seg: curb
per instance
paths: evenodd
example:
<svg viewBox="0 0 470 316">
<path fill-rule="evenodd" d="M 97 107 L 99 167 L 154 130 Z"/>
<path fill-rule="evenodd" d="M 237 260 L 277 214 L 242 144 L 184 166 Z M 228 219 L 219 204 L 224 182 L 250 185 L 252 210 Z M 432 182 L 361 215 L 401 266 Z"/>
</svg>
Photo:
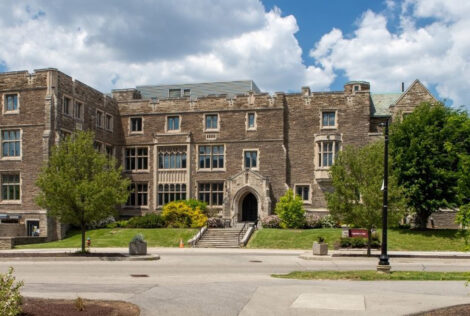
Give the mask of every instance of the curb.
<svg viewBox="0 0 470 316">
<path fill-rule="evenodd" d="M 336 259 L 376 259 L 381 256 L 377 254 L 372 254 L 370 257 L 365 254 L 352 253 L 346 254 L 340 254 L 336 253 L 328 255 L 318 256 L 320 255 L 314 255 L 309 252 L 302 254 L 298 258 L 305 260 L 330 261 Z M 423 255 L 415 254 L 389 254 L 389 258 L 399 258 L 422 259 L 448 259 L 452 260 L 459 259 L 470 259 L 470 255 L 437 255 L 421 254 Z"/>
<path fill-rule="evenodd" d="M 108 256 L 105 253 L 101 256 L 68 256 L 65 254 L 62 256 L 53 255 L 49 256 L 46 254 L 32 253 L 28 253 L 28 255 L 18 256 L 13 255 L 11 256 L 0 256 L 0 262 L 9 261 L 153 261 L 160 260 L 160 255 L 154 254 L 145 255 L 141 256 L 140 255 L 134 256 L 123 254 L 120 256 L 116 256 L 116 254 Z"/>
</svg>

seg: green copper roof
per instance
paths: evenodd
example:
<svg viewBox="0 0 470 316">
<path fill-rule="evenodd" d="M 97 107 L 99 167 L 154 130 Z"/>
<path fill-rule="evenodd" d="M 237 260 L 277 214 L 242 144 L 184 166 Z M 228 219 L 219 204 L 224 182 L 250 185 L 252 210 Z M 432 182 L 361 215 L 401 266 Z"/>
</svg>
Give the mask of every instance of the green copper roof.
<svg viewBox="0 0 470 316">
<path fill-rule="evenodd" d="M 403 93 L 388 93 L 384 94 L 371 94 L 371 116 L 383 116 L 390 115 L 389 107 L 395 104 L 395 103 L 402 94 Z"/>
</svg>

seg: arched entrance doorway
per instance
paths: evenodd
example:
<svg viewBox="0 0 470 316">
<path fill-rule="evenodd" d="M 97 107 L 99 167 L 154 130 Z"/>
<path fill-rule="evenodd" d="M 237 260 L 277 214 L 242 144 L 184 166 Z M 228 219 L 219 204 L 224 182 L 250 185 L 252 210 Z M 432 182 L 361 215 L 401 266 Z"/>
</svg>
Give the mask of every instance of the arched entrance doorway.
<svg viewBox="0 0 470 316">
<path fill-rule="evenodd" d="M 241 206 L 242 206 L 242 219 L 241 217 L 242 222 L 251 221 L 249 222 L 255 221 L 257 220 L 258 214 L 258 203 L 257 199 L 254 194 L 250 193 L 248 193 L 243 199 Z"/>
</svg>

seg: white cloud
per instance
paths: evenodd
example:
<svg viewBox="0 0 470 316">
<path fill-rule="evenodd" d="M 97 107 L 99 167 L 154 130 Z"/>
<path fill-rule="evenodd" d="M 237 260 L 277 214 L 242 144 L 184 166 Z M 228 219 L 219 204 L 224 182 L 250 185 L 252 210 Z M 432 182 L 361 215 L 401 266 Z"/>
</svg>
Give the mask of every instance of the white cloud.
<svg viewBox="0 0 470 316">
<path fill-rule="evenodd" d="M 399 16 L 400 25 L 397 32 L 391 32 L 386 23 L 390 22 L 385 14 L 368 11 L 364 13 L 352 37 L 345 37 L 337 28 L 325 34 L 310 52 L 311 56 L 326 69 L 341 70 L 351 79 L 370 81 L 375 91 L 397 91 L 402 80 L 409 84 L 417 77 L 429 86 L 434 86 L 440 98 L 452 99 L 456 106 L 470 103 L 470 90 L 467 85 L 470 80 L 470 38 L 467 33 L 470 28 L 470 2 L 455 0 L 406 0 L 402 4 Z M 393 5 L 389 2 L 388 9 L 393 9 Z"/>
<path fill-rule="evenodd" d="M 269 91 L 299 90 L 302 85 L 309 84 L 315 89 L 326 89 L 335 78 L 331 70 L 304 65 L 301 57 L 302 51 L 294 35 L 299 30 L 294 16 L 282 16 L 278 8 L 268 12 L 258 0 L 193 1 L 189 0 L 172 1 L 160 0 L 139 1 L 107 0 L 56 1 L 52 0 L 8 1 L 0 3 L 0 60 L 5 62 L 9 70 L 32 69 L 46 67 L 55 67 L 105 92 L 113 88 L 131 87 L 143 84 L 249 79 L 254 79 L 262 89 Z"/>
</svg>

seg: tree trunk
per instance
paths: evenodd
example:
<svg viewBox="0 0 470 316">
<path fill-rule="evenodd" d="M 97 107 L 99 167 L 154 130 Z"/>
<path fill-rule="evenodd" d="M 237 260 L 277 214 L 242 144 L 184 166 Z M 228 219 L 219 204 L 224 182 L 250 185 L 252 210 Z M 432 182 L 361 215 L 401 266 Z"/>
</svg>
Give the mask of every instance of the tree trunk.
<svg viewBox="0 0 470 316">
<path fill-rule="evenodd" d="M 415 222 L 415 228 L 419 230 L 425 230 L 427 227 L 428 220 L 430 215 L 425 211 L 421 211 L 423 212 L 418 211 L 416 215 Z"/>
<path fill-rule="evenodd" d="M 86 230 L 85 225 L 82 221 L 81 226 L 81 237 L 82 241 L 81 252 L 84 253 L 85 253 L 85 238 Z"/>
<path fill-rule="evenodd" d="M 372 229 L 368 228 L 368 233 L 367 250 L 367 256 L 370 257 L 371 255 L 371 238 L 372 240 L 371 234 L 371 230 Z"/>
</svg>

